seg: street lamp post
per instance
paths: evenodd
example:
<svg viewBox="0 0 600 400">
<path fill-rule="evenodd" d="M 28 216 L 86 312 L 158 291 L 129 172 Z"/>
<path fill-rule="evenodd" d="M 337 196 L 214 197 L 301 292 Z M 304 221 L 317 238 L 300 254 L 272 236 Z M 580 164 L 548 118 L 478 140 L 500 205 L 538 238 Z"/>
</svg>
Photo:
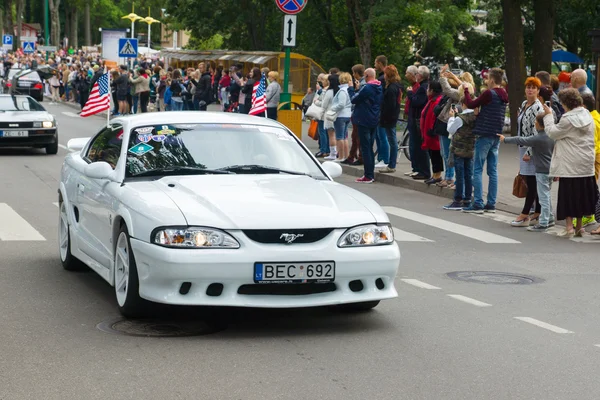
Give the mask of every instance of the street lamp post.
<svg viewBox="0 0 600 400">
<path fill-rule="evenodd" d="M 150 16 L 140 20 L 143 22 L 146 22 L 148 25 L 148 44 L 147 42 L 148 50 L 148 54 L 150 53 L 151 35 L 151 24 L 154 23 L 160 23 L 160 21 L 155 19 Z"/>
<path fill-rule="evenodd" d="M 49 0 L 45 0 L 44 3 L 44 33 L 45 37 L 44 44 L 46 46 L 50 45 L 49 44 Z M 48 61 L 49 55 L 47 50 L 46 53 L 46 61 Z M 18 38 L 18 43 L 20 43 L 21 38 Z"/>
<path fill-rule="evenodd" d="M 139 20 L 143 20 L 143 18 L 132 12 L 132 13 L 122 17 L 122 19 L 129 19 L 131 22 L 131 38 L 133 39 L 134 37 L 135 21 Z M 133 59 L 131 59 L 131 68 L 133 68 Z"/>
</svg>

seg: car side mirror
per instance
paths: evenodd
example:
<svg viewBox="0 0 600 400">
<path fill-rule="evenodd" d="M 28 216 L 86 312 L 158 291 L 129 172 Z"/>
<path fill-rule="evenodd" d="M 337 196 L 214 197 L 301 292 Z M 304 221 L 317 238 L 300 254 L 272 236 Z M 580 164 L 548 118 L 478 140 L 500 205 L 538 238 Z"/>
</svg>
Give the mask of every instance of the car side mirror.
<svg viewBox="0 0 600 400">
<path fill-rule="evenodd" d="M 84 170 L 84 174 L 88 177 L 94 179 L 109 179 L 114 171 L 110 165 L 106 162 L 102 161 L 98 161 L 87 165 Z"/>
<path fill-rule="evenodd" d="M 323 169 L 329 174 L 331 178 L 336 178 L 342 175 L 343 171 L 341 166 L 337 163 L 329 161 L 327 161 L 322 164 Z"/>
<path fill-rule="evenodd" d="M 68 150 L 76 152 L 76 151 L 80 151 L 83 149 L 90 139 L 91 138 L 75 138 L 70 140 L 69 140 L 67 144 L 67 148 Z"/>
</svg>

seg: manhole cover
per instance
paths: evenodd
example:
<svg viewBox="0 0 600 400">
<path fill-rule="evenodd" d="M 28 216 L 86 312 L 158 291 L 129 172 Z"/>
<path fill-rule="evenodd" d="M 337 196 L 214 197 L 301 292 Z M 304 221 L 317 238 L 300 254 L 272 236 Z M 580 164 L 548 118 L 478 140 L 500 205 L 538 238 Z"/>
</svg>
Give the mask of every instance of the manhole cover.
<svg viewBox="0 0 600 400">
<path fill-rule="evenodd" d="M 480 271 L 457 271 L 455 272 L 451 272 L 446 274 L 449 278 L 462 281 L 485 284 L 528 284 L 539 283 L 544 281 L 540 278 L 529 276 L 498 272 Z"/>
<path fill-rule="evenodd" d="M 225 329 L 225 325 L 221 323 L 210 321 L 202 321 L 194 320 L 188 321 L 178 320 L 174 321 L 160 320 L 130 320 L 120 319 L 100 323 L 96 326 L 100 330 L 107 333 L 118 334 L 130 336 L 151 337 L 180 337 L 197 336 L 211 334 Z"/>
</svg>

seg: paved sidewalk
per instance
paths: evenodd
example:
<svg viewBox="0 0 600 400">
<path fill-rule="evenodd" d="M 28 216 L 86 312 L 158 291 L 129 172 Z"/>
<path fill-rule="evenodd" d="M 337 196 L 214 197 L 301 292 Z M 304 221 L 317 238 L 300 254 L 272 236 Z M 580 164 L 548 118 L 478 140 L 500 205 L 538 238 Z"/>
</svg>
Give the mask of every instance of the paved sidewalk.
<svg viewBox="0 0 600 400">
<path fill-rule="evenodd" d="M 513 180 L 519 169 L 518 155 L 518 146 L 501 144 L 499 155 L 498 173 L 499 177 L 499 186 L 496 206 L 498 210 L 517 214 L 521 212 L 525 200 L 517 198 L 512 195 Z M 435 185 L 428 186 L 422 181 L 416 181 L 403 175 L 411 170 L 409 162 L 401 152 L 397 167 L 397 172 L 392 174 L 376 174 L 376 182 L 410 189 L 450 199 L 453 197 L 453 190 L 439 187 Z M 302 142 L 314 153 L 318 152 L 318 142 L 308 136 L 309 122 L 303 122 Z M 342 165 L 345 174 L 359 177 L 363 175 L 363 167 Z M 554 184 L 552 191 L 553 208 L 556 209 L 557 194 L 558 184 Z M 484 194 L 487 193 L 488 178 L 484 171 L 483 179 L 484 183 Z M 209 111 L 220 111 L 220 105 L 209 105 Z M 78 110 L 81 109 L 77 103 L 62 103 Z"/>
<path fill-rule="evenodd" d="M 501 144 L 499 154 L 498 172 L 499 186 L 496 206 L 499 210 L 516 214 L 520 213 L 524 204 L 524 199 L 515 198 L 512 194 L 513 182 L 515 177 L 519 170 L 519 159 L 518 146 L 512 145 Z M 403 175 L 411 170 L 410 163 L 401 152 L 397 167 L 397 172 L 390 174 L 380 174 L 376 172 L 376 182 L 393 185 L 452 199 L 454 190 L 445 188 L 441 188 L 435 185 L 427 185 L 422 181 L 416 181 Z M 303 124 L 303 141 L 308 148 L 314 153 L 318 152 L 318 142 L 310 138 L 307 133 L 309 124 L 307 122 Z M 350 166 L 342 164 L 344 173 L 358 177 L 363 176 L 363 166 Z M 552 190 L 552 196 L 553 206 L 556 210 L 557 193 L 558 184 L 554 184 Z M 484 202 L 487 191 L 488 178 L 484 170 L 483 178 L 484 184 Z"/>
</svg>

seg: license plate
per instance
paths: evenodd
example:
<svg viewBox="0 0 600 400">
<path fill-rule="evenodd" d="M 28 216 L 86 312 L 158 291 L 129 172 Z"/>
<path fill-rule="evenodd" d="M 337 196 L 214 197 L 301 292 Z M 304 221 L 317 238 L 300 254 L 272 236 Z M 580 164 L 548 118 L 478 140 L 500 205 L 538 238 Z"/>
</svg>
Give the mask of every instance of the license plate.
<svg viewBox="0 0 600 400">
<path fill-rule="evenodd" d="M 331 261 L 322 261 L 320 262 L 275 263 L 255 263 L 254 268 L 254 279 L 255 283 L 322 283 L 335 281 L 335 262 Z"/>
<path fill-rule="evenodd" d="M 8 131 L 4 130 L 6 131 L 0 131 L 0 137 L 28 137 L 28 131 L 24 131 L 12 130 Z"/>
</svg>

